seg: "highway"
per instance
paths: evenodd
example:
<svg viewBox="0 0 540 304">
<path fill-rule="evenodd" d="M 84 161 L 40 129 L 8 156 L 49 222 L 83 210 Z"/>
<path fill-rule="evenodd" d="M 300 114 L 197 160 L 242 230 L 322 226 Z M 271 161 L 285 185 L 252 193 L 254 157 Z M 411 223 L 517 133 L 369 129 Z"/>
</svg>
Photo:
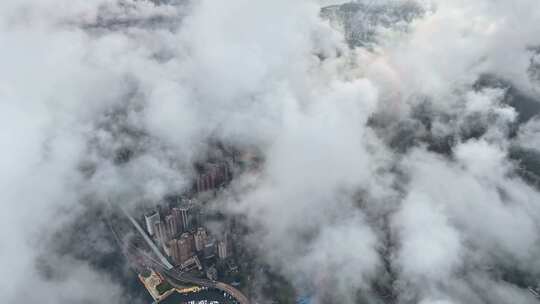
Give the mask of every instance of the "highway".
<svg viewBox="0 0 540 304">
<path fill-rule="evenodd" d="M 225 292 L 232 296 L 235 300 L 241 304 L 248 304 L 249 302 L 248 298 L 240 291 L 232 286 L 221 282 L 217 282 L 215 286 L 215 288 Z"/>
<path fill-rule="evenodd" d="M 142 228 L 139 224 L 125 209 L 121 208 L 122 211 L 135 227 L 140 234 L 163 264 L 167 269 L 173 269 L 174 267 L 169 261 L 161 252 L 159 249 Z"/>
<path fill-rule="evenodd" d="M 145 255 L 150 261 L 153 264 L 159 269 L 161 274 L 166 277 L 169 283 L 175 288 L 182 287 L 182 284 L 192 284 L 220 290 L 230 295 L 240 304 L 249 304 L 248 298 L 240 291 L 232 286 L 225 283 L 201 278 L 194 276 L 189 273 L 183 272 L 173 268 L 174 267 L 163 254 L 138 223 L 126 210 L 122 209 L 123 213 L 129 218 L 130 222 L 134 225 L 136 229 L 142 236 L 145 241 L 160 260 L 151 259 Z"/>
<path fill-rule="evenodd" d="M 169 283 L 175 287 L 182 287 L 182 284 L 188 283 L 189 284 L 194 284 L 206 287 L 220 290 L 232 296 L 238 303 L 243 304 L 249 304 L 248 298 L 240 291 L 232 286 L 225 283 L 196 277 L 190 275 L 176 270 L 172 270 L 170 271 L 166 271 L 162 274 L 168 279 Z"/>
</svg>

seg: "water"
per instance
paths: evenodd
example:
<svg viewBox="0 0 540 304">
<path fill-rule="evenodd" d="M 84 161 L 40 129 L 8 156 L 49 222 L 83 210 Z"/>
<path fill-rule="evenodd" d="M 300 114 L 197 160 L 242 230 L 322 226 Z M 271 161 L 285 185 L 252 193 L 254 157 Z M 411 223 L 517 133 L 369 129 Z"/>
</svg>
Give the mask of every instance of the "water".
<svg viewBox="0 0 540 304">
<path fill-rule="evenodd" d="M 162 304 L 177 304 L 186 303 L 189 301 L 197 301 L 204 300 L 213 301 L 217 301 L 220 303 L 234 303 L 234 301 L 227 299 L 223 296 L 223 292 L 217 290 L 211 289 L 212 290 L 207 290 L 196 293 L 182 295 L 184 294 L 175 293 L 171 295 L 164 300 L 159 303 Z"/>
</svg>

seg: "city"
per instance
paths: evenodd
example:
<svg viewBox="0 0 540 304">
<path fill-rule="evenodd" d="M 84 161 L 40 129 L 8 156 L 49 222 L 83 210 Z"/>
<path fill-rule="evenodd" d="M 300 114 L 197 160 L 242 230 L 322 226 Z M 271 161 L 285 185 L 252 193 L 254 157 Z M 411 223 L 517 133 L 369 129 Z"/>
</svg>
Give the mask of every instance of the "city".
<svg viewBox="0 0 540 304">
<path fill-rule="evenodd" d="M 219 298 L 222 303 L 232 303 L 247 304 L 250 300 L 237 288 L 241 288 L 242 275 L 237 258 L 236 252 L 241 249 L 237 243 L 243 228 L 237 224 L 235 218 L 208 209 L 204 206 L 229 184 L 233 178 L 234 172 L 238 173 L 248 167 L 256 167 L 257 160 L 254 153 L 240 153 L 233 150 L 229 151 L 218 145 L 222 154 L 230 154 L 222 159 L 211 161 L 197 166 L 198 173 L 190 190 L 183 194 L 167 197 L 152 208 L 146 207 L 134 216 L 124 209 L 118 213 L 128 219 L 134 230 L 122 233 L 118 224 L 121 220 L 110 220 L 111 231 L 117 236 L 117 240 L 124 252 L 129 258 L 130 264 L 136 271 L 139 279 L 156 303 L 179 303 L 178 294 L 187 296 L 202 293 L 212 297 L 211 291 L 223 293 Z M 208 223 L 219 224 L 219 230 L 213 232 L 204 225 Z M 136 231 L 135 238 L 132 232 Z"/>
<path fill-rule="evenodd" d="M 0 270 L 0 304 L 540 304 L 540 0 L 0 0 Z"/>
</svg>

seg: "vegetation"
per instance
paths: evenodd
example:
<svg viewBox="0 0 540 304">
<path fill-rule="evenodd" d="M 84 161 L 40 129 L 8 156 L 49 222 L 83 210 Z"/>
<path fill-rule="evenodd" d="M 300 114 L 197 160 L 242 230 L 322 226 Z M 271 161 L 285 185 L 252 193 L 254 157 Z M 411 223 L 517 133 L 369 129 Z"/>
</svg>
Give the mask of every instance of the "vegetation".
<svg viewBox="0 0 540 304">
<path fill-rule="evenodd" d="M 162 283 L 156 286 L 156 289 L 160 295 L 161 295 L 170 290 L 174 288 L 166 281 L 163 281 Z"/>
</svg>

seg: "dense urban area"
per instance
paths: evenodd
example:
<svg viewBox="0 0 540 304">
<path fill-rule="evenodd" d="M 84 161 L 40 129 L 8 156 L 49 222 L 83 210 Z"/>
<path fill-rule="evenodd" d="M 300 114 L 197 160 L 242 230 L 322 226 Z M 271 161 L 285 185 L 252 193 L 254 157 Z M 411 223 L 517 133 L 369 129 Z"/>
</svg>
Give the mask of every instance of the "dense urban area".
<svg viewBox="0 0 540 304">
<path fill-rule="evenodd" d="M 462 304 L 540 304 L 540 0 L 0 0 L 0 203 L 4 209 L 0 214 L 0 304 Z"/>
<path fill-rule="evenodd" d="M 152 208 L 147 206 L 137 214 L 132 215 L 127 210 L 118 210 L 119 218 L 125 217 L 121 228 L 122 219 L 110 219 L 111 229 L 142 283 L 156 302 L 167 301 L 178 301 L 173 299 L 177 293 L 188 294 L 212 291 L 223 294 L 222 302 L 249 303 L 246 297 L 238 288 L 246 285 L 247 276 L 239 266 L 242 248 L 238 246 L 240 239 L 246 228 L 238 224 L 234 216 L 227 216 L 206 206 L 233 180 L 234 174 L 239 174 L 244 170 L 253 170 L 257 161 L 254 153 L 243 153 L 219 146 L 220 157 L 195 166 L 198 173 L 191 188 L 184 193 L 166 197 Z M 212 224 L 216 230 L 210 230 L 206 224 Z"/>
</svg>

